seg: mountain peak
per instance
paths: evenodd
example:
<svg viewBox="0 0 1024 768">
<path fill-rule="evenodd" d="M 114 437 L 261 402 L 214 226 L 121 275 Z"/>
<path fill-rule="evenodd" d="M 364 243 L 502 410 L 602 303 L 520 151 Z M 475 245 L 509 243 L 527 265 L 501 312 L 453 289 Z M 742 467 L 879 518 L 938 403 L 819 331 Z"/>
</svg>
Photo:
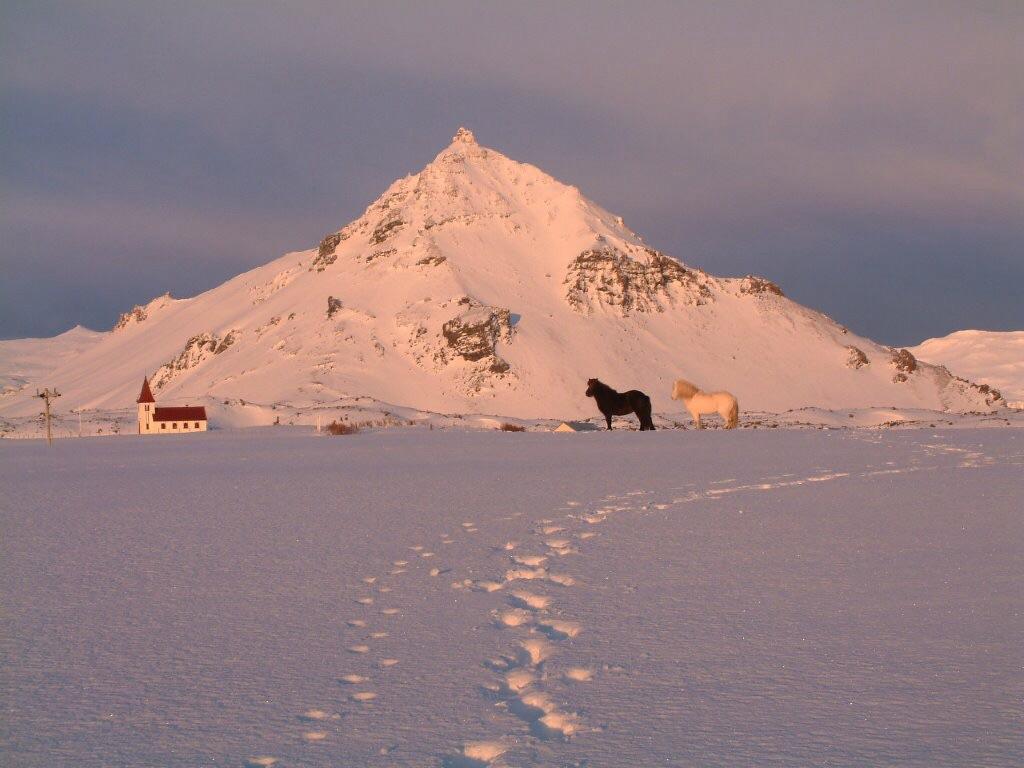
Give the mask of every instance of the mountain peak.
<svg viewBox="0 0 1024 768">
<path fill-rule="evenodd" d="M 459 128 L 453 137 L 452 142 L 454 144 L 461 143 L 465 144 L 476 145 L 477 143 L 473 132 L 465 127 L 460 126 Z"/>
</svg>

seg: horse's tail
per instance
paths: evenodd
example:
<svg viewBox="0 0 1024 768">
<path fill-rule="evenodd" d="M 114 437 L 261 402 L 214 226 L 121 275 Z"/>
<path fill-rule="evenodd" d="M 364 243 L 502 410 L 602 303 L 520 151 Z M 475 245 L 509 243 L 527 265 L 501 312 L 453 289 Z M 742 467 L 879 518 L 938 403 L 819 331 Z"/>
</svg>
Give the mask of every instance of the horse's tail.
<svg viewBox="0 0 1024 768">
<path fill-rule="evenodd" d="M 739 410 L 738 399 L 733 396 L 732 401 L 729 408 L 726 428 L 731 429 L 737 427 L 738 423 Z"/>
<path fill-rule="evenodd" d="M 647 429 L 653 431 L 655 428 L 652 417 L 652 403 L 649 395 L 643 394 L 646 425 Z"/>
</svg>

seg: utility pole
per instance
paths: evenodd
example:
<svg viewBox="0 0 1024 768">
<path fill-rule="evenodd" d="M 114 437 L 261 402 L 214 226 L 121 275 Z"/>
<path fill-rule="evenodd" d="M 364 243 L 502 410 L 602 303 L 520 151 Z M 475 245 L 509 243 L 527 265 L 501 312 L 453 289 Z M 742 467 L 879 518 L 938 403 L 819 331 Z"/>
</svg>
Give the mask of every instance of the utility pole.
<svg viewBox="0 0 1024 768">
<path fill-rule="evenodd" d="M 78 409 L 78 437 L 81 438 L 82 436 L 82 414 L 81 409 Z"/>
<path fill-rule="evenodd" d="M 48 445 L 52 445 L 51 419 L 50 402 L 52 398 L 61 397 L 60 393 L 56 390 L 51 391 L 49 388 L 45 388 L 42 393 L 37 390 L 36 396 L 42 398 L 45 403 L 45 419 Z"/>
</svg>

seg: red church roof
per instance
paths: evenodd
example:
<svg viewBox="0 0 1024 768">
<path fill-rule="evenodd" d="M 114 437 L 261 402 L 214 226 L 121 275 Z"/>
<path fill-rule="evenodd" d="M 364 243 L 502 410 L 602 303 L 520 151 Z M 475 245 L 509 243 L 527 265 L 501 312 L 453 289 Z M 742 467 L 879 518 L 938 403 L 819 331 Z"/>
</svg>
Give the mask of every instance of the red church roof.
<svg viewBox="0 0 1024 768">
<path fill-rule="evenodd" d="M 205 407 L 199 406 L 180 406 L 176 407 L 155 407 L 153 420 L 157 422 L 178 421 L 203 421 L 207 420 Z"/>
<path fill-rule="evenodd" d="M 142 389 L 136 403 L 155 403 L 155 399 L 151 391 L 148 378 L 144 378 Z"/>
</svg>

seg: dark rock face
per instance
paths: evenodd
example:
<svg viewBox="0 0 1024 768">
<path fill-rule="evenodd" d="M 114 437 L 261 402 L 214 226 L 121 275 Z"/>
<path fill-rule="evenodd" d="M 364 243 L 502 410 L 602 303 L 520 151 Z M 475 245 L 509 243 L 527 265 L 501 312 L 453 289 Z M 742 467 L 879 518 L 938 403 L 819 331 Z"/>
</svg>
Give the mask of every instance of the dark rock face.
<svg viewBox="0 0 1024 768">
<path fill-rule="evenodd" d="M 904 382 L 908 380 L 910 374 L 917 370 L 918 366 L 916 360 L 910 351 L 905 349 L 891 349 L 891 363 L 897 372 L 893 377 L 893 381 L 897 383 Z"/>
<path fill-rule="evenodd" d="M 478 386 L 487 374 L 506 374 L 510 369 L 510 365 L 496 353 L 496 346 L 499 341 L 511 342 L 513 334 L 510 310 L 482 305 L 466 296 L 457 303 L 466 308 L 462 313 L 444 323 L 441 329 L 447 352 L 468 362 L 479 363 L 479 375 L 471 377 L 471 382 Z"/>
<path fill-rule="evenodd" d="M 510 332 L 508 310 L 494 310 L 486 316 L 475 320 L 460 317 L 447 321 L 442 328 L 442 333 L 449 348 L 457 355 L 470 362 L 492 359 L 490 369 L 496 372 L 508 371 L 509 365 L 495 354 L 495 347 L 499 339 Z"/>
<path fill-rule="evenodd" d="M 111 331 L 116 331 L 126 327 L 131 324 L 142 322 L 148 318 L 147 307 L 154 302 L 151 301 L 148 305 L 136 305 L 133 309 L 128 312 L 122 313 L 113 327 Z M 166 292 L 157 299 L 161 299 L 172 300 L 173 298 L 170 292 Z"/>
<path fill-rule="evenodd" d="M 138 305 L 128 312 L 121 314 L 112 329 L 114 331 L 121 329 L 133 322 L 141 322 L 147 319 L 148 315 L 143 306 Z"/>
<path fill-rule="evenodd" d="M 847 367 L 854 369 L 858 369 L 865 365 L 870 364 L 870 361 L 864 352 L 857 347 L 851 345 L 845 348 L 850 352 L 846 363 Z"/>
<path fill-rule="evenodd" d="M 399 232 L 406 223 L 399 218 L 395 217 L 382 220 L 372 234 L 370 238 L 371 244 L 380 244 L 386 241 L 390 237 Z"/>
<path fill-rule="evenodd" d="M 162 388 L 174 378 L 180 372 L 194 368 L 210 357 L 222 354 L 237 342 L 241 334 L 241 331 L 231 330 L 222 337 L 209 332 L 191 337 L 186 343 L 184 348 L 175 358 L 164 365 L 152 377 L 152 386 L 158 389 Z"/>
<path fill-rule="evenodd" d="M 344 238 L 342 232 L 338 231 L 325 237 L 321 242 L 318 249 L 318 254 L 311 264 L 310 270 L 320 272 L 335 262 L 337 258 L 336 251 L 338 246 Z"/>
<path fill-rule="evenodd" d="M 326 315 L 328 319 L 332 318 L 336 312 L 340 310 L 343 305 L 341 300 L 332 296 L 328 296 L 327 301 L 327 306 Z"/>
<path fill-rule="evenodd" d="M 779 296 L 784 296 L 783 292 L 779 286 L 766 278 L 752 275 L 749 275 L 741 279 L 740 290 L 741 294 L 755 295 L 758 294 L 773 294 Z"/>
<path fill-rule="evenodd" d="M 702 305 L 711 299 L 712 293 L 705 283 L 705 274 L 686 268 L 678 262 L 652 249 L 644 249 L 638 259 L 610 245 L 600 245 L 584 251 L 571 262 L 564 283 L 568 288 L 565 299 L 576 311 L 588 312 L 597 304 L 620 308 L 623 313 L 664 311 L 663 300 L 671 305 L 677 297 L 688 303 Z"/>
</svg>

